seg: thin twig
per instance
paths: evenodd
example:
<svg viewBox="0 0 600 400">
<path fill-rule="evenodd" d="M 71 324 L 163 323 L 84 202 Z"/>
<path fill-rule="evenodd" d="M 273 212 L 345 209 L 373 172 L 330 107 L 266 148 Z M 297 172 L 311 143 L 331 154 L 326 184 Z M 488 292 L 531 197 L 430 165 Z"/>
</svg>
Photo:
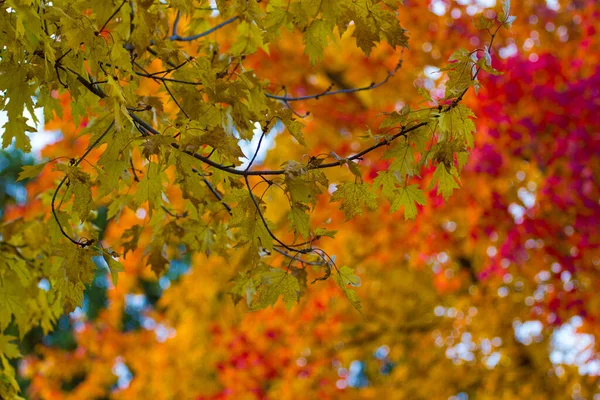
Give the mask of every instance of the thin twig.
<svg viewBox="0 0 600 400">
<path fill-rule="evenodd" d="M 191 41 L 207 36 L 216 31 L 222 28 L 227 25 L 232 23 L 239 19 L 239 16 L 235 16 L 223 22 L 204 32 L 194 35 L 186 37 L 182 37 L 175 32 L 175 25 L 174 27 L 174 31 L 173 35 L 168 40 L 175 41 L 182 41 L 187 42 Z"/>
<path fill-rule="evenodd" d="M 128 0 L 124 0 L 108 19 L 106 21 L 103 25 L 95 34 L 97 35 L 101 33 L 106 27 L 108 24 L 116 15 L 127 1 Z"/>
<path fill-rule="evenodd" d="M 55 207 L 55 203 L 57 195 L 61 188 L 69 177 L 65 175 L 57 187 L 53 195 L 51 203 L 51 208 L 53 216 L 60 230 L 62 235 L 64 236 L 73 243 L 79 245 L 83 247 L 87 247 L 93 243 L 93 238 L 92 240 L 81 238 L 77 240 L 71 237 L 64 229 L 59 220 L 57 212 L 60 208 Z M 73 163 L 73 166 L 78 166 L 98 143 L 105 137 L 114 125 L 114 121 L 112 121 L 105 131 L 90 145 L 82 156 L 78 160 Z"/>
<path fill-rule="evenodd" d="M 387 83 L 390 78 L 394 76 L 397 71 L 401 68 L 403 61 L 402 57 L 395 68 L 387 74 L 385 78 L 381 81 L 377 83 L 374 82 L 367 86 L 355 88 L 342 89 L 338 90 L 329 90 L 329 88 L 322 92 L 317 94 L 311 95 L 299 96 L 295 97 L 286 95 L 282 96 L 270 94 L 265 94 L 266 97 L 274 99 L 283 101 L 287 103 L 297 101 L 316 99 L 317 100 L 322 97 L 340 94 L 356 93 L 357 92 L 371 90 L 375 89 Z"/>
<path fill-rule="evenodd" d="M 190 119 L 189 115 L 187 113 L 180 104 L 167 85 L 167 84 L 164 80 L 162 83 L 170 96 L 175 103 L 183 114 L 184 114 L 186 118 Z"/>
</svg>

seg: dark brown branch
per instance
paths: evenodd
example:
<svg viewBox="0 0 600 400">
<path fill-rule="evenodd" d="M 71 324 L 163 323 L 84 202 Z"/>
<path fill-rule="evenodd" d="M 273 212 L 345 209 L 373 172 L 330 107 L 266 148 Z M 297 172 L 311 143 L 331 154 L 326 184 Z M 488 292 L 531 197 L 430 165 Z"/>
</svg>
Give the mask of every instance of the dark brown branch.
<svg viewBox="0 0 600 400">
<path fill-rule="evenodd" d="M 298 254 L 293 255 L 286 252 L 274 246 L 273 250 L 278 253 L 284 256 L 284 257 L 292 259 L 292 263 L 293 261 L 297 261 L 302 264 L 312 266 L 321 266 L 327 264 L 326 262 L 322 261 L 307 261 L 300 258 Z"/>
<path fill-rule="evenodd" d="M 387 74 L 385 78 L 381 81 L 377 83 L 374 82 L 367 86 L 355 88 L 342 89 L 333 91 L 329 88 L 322 92 L 317 94 L 294 97 L 285 95 L 281 96 L 270 94 L 265 94 L 265 96 L 269 98 L 283 101 L 287 103 L 297 101 L 316 99 L 317 100 L 322 97 L 340 94 L 356 93 L 356 92 L 372 90 L 377 88 L 387 83 L 391 77 L 393 77 L 397 71 L 401 68 L 403 59 L 401 58 L 395 68 Z"/>
<path fill-rule="evenodd" d="M 190 119 L 189 115 L 187 113 L 180 104 L 167 85 L 168 84 L 164 81 L 162 82 L 166 90 L 171 98 L 175 103 L 180 110 L 185 116 L 186 118 Z"/>
<path fill-rule="evenodd" d="M 54 219 L 57 224 L 62 235 L 66 237 L 70 241 L 75 244 L 85 247 L 89 246 L 94 243 L 93 239 L 89 240 L 84 238 L 76 239 L 72 238 L 64 229 L 58 217 L 57 212 L 60 209 L 55 206 L 56 197 L 58 193 L 68 178 L 66 174 L 57 187 L 53 195 L 51 202 L 51 209 Z M 84 153 L 78 160 L 73 163 L 73 166 L 78 166 L 98 143 L 105 137 L 114 125 L 114 121 L 112 121 L 105 131 L 90 145 Z"/>
<path fill-rule="evenodd" d="M 181 214 L 173 212 L 164 206 L 161 206 L 162 209 L 169 215 L 175 218 L 176 219 L 184 218 L 187 217 L 188 213 L 189 212 L 185 211 L 182 213 Z"/>
<path fill-rule="evenodd" d="M 108 24 L 116 15 L 127 1 L 128 0 L 124 0 L 119 6 L 107 20 L 99 30 L 95 32 L 95 34 L 96 36 L 100 34 L 106 27 Z"/>
<path fill-rule="evenodd" d="M 306 170 L 333 168 L 331 167 L 341 166 L 350 161 L 356 160 L 380 147 L 389 145 L 389 143 L 402 136 L 406 137 L 408 133 L 416 130 L 423 126 L 427 125 L 427 122 L 422 122 L 408 128 L 406 127 L 401 127 L 399 132 L 387 140 L 383 140 L 347 158 L 328 163 L 324 163 L 317 165 L 308 165 Z M 182 149 L 180 145 L 172 142 L 170 146 L 203 162 L 208 165 L 233 175 L 244 176 L 255 176 L 284 175 L 285 169 L 273 170 L 238 170 L 233 167 L 220 164 L 200 154 Z M 69 68 L 66 69 L 77 76 L 78 81 L 100 98 L 105 98 L 106 94 L 92 84 L 76 72 Z M 138 116 L 133 111 L 129 111 L 129 114 L 136 123 L 141 126 L 149 133 L 155 135 L 162 134 Z M 446 112 L 453 108 L 452 104 L 443 112 Z"/>
<path fill-rule="evenodd" d="M 231 23 L 235 22 L 240 17 L 235 16 L 223 22 L 204 32 L 186 37 L 182 37 L 176 33 L 176 26 L 174 23 L 173 31 L 173 35 L 168 40 L 175 41 L 179 41 L 188 42 L 207 36 L 216 31 Z M 178 22 L 177 18 L 175 22 Z"/>
</svg>

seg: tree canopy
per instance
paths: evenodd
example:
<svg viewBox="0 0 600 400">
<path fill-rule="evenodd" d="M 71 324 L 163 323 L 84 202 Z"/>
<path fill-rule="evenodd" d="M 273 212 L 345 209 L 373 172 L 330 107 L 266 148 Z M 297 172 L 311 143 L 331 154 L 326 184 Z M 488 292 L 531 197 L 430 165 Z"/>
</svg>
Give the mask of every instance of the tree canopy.
<svg viewBox="0 0 600 400">
<path fill-rule="evenodd" d="M 18 398 L 21 386 L 34 398 L 299 398 L 329 398 L 344 390 L 347 397 L 432 398 L 547 398 L 562 392 L 586 398 L 596 393 L 594 354 L 597 267 L 600 263 L 597 224 L 600 213 L 598 199 L 598 77 L 594 18 L 595 2 L 574 2 L 561 11 L 535 2 L 511 6 L 509 0 L 490 8 L 470 2 L 377 0 L 63 1 L 7 0 L 1 3 L 0 104 L 6 115 L 2 146 L 20 154 L 31 152 L 34 138 L 59 130 L 60 139 L 44 146 L 34 163 L 23 166 L 12 185 L 26 185 L 26 200 L 5 205 L 0 240 L 0 397 Z M 589 344 L 584 362 L 557 361 L 557 336 L 566 329 Z M 563 53 L 553 54 L 557 42 L 564 46 Z"/>
</svg>

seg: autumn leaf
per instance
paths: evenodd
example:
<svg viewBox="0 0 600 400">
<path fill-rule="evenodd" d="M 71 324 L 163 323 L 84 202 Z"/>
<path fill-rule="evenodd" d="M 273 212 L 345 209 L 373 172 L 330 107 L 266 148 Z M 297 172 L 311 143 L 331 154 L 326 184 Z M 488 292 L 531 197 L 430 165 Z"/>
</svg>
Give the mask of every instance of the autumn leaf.
<svg viewBox="0 0 600 400">
<path fill-rule="evenodd" d="M 370 191 L 369 185 L 362 183 L 355 183 L 348 182 L 336 185 L 336 190 L 333 194 L 330 201 L 333 202 L 341 202 L 340 210 L 342 210 L 347 220 L 358 214 L 358 215 L 362 215 L 364 206 L 371 210 L 375 210 L 377 208 L 376 195 Z"/>
<path fill-rule="evenodd" d="M 36 165 L 30 166 L 24 166 L 21 168 L 22 170 L 19 174 L 17 181 L 20 181 L 26 179 L 34 178 L 38 176 L 44 168 L 45 167 L 47 163 L 41 163 Z"/>
<path fill-rule="evenodd" d="M 23 356 L 19 351 L 18 347 L 13 341 L 17 340 L 17 337 L 4 335 L 0 335 L 0 353 L 9 358 L 15 358 Z"/>
<path fill-rule="evenodd" d="M 360 286 L 360 278 L 354 274 L 354 270 L 346 266 L 342 266 L 337 272 L 335 276 L 336 282 L 342 290 L 352 306 L 355 309 L 362 314 L 362 305 L 360 299 L 357 294 L 354 290 L 348 287 L 348 285 L 355 286 Z"/>
<path fill-rule="evenodd" d="M 570 40 L 580 40 L 595 49 L 593 6 L 542 13 L 525 3 L 513 6 L 521 15 L 536 15 L 539 22 L 516 27 L 515 37 L 534 37 L 536 54 L 503 56 L 512 49 L 501 28 L 511 26 L 510 5 L 484 10 L 475 27 L 461 4 L 441 16 L 422 1 L 376 0 L 256 0 L 96 2 L 56 0 L 48 3 L 1 2 L 0 110 L 4 112 L 2 221 L 0 232 L 0 398 L 17 399 L 22 381 L 29 397 L 176 397 L 285 397 L 296 392 L 307 398 L 324 398 L 346 387 L 369 389 L 373 398 L 411 398 L 411 383 L 427 398 L 452 397 L 470 388 L 469 396 L 481 396 L 476 385 L 454 377 L 460 363 L 471 362 L 475 382 L 485 371 L 487 396 L 501 391 L 523 399 L 550 387 L 555 397 L 572 377 L 556 385 L 544 368 L 543 379 L 527 388 L 509 384 L 534 378 L 543 362 L 513 364 L 508 368 L 477 368 L 499 357 L 525 358 L 534 347 L 517 344 L 513 322 L 530 314 L 523 299 L 533 298 L 543 329 L 577 315 L 593 315 L 593 296 L 586 296 L 593 239 L 595 186 L 580 181 L 595 176 L 594 145 L 587 126 L 573 120 L 593 119 L 593 87 L 592 53 L 571 45 Z M 561 208 L 560 218 L 546 215 L 550 192 L 559 204 L 577 204 L 587 215 Z M 583 54 L 576 64 L 547 53 L 547 45 L 559 41 L 569 54 Z M 527 223 L 520 224 L 517 205 L 532 197 L 537 204 L 527 209 Z M 471 351 L 471 359 L 452 351 L 459 337 Z M 554 109 L 530 98 L 532 92 L 550 96 Z M 426 200 L 433 185 L 448 202 Z M 540 301 L 534 292 L 543 284 L 554 287 Z M 562 269 L 578 274 L 551 285 Z M 550 68 L 555 58 L 575 69 Z M 500 71 L 524 74 L 512 83 Z M 531 86 L 551 75 L 552 87 Z M 405 221 L 387 213 L 386 200 L 391 211 L 403 211 Z M 557 93 L 563 90 L 578 101 L 565 102 Z M 577 391 L 582 397 L 592 397 L 583 383 Z M 365 320 L 347 311 L 365 309 Z M 509 98 L 502 87 L 519 89 Z M 471 86 L 481 90 L 478 98 L 470 95 Z M 551 28 L 530 33 L 536 24 Z M 523 96 L 529 103 L 512 107 Z M 438 60 L 452 54 L 446 66 Z M 51 161 L 56 171 L 43 170 Z"/>
<path fill-rule="evenodd" d="M 151 248 L 148 257 L 148 263 L 151 267 L 152 271 L 154 272 L 157 277 L 160 277 L 164 272 L 169 264 L 169 260 L 163 256 L 162 246 L 155 246 Z"/>
<path fill-rule="evenodd" d="M 419 189 L 418 185 L 411 185 L 404 187 L 397 190 L 397 195 L 391 205 L 390 212 L 394 212 L 399 210 L 402 206 L 404 209 L 405 220 L 411 219 L 415 219 L 417 215 L 417 209 L 416 204 L 422 205 L 426 205 L 426 199 L 423 191 Z"/>
<path fill-rule="evenodd" d="M 262 281 L 257 290 L 257 297 L 252 303 L 252 310 L 262 309 L 275 304 L 281 296 L 287 309 L 291 309 L 298 299 L 300 288 L 298 281 L 295 277 L 279 269 L 271 269 L 270 271 L 263 273 L 261 277 Z"/>
<path fill-rule="evenodd" d="M 453 190 L 459 188 L 455 178 L 457 173 L 455 167 L 451 168 L 450 173 L 445 164 L 439 163 L 437 166 L 432 178 L 431 187 L 437 183 L 437 191 L 438 195 L 441 194 L 446 201 L 452 194 Z"/>
</svg>

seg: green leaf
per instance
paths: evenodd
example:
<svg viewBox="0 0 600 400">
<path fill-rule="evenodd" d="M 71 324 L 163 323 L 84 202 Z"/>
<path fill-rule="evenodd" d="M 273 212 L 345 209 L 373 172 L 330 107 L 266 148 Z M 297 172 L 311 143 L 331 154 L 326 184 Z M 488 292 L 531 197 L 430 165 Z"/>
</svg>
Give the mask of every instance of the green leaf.
<svg viewBox="0 0 600 400">
<path fill-rule="evenodd" d="M 288 215 L 288 219 L 289 219 L 295 231 L 299 233 L 303 237 L 308 240 L 310 233 L 309 215 L 306 212 L 308 211 L 308 207 L 300 203 L 294 203 Z"/>
<path fill-rule="evenodd" d="M 356 45 L 368 56 L 375 45 L 382 41 L 386 41 L 392 48 L 401 47 L 408 48 L 408 38 L 404 29 L 400 26 L 395 9 L 391 10 L 382 5 L 379 1 L 365 0 L 356 0 L 345 2 L 339 2 L 343 10 L 342 17 L 337 19 L 337 25 L 341 33 L 344 32 L 349 21 L 353 21 L 355 27 L 352 36 L 356 38 Z"/>
<path fill-rule="evenodd" d="M 362 305 L 359 297 L 357 293 L 352 289 L 348 288 L 348 285 L 356 286 L 360 286 L 360 278 L 354 274 L 354 270 L 346 266 L 342 266 L 344 267 L 339 268 L 335 277 L 336 282 L 342 290 L 352 305 L 358 312 L 362 314 Z"/>
<path fill-rule="evenodd" d="M 414 153 L 414 149 L 407 140 L 403 140 L 394 144 L 392 148 L 388 149 L 384 154 L 384 158 L 389 159 L 393 158 L 395 159 L 390 166 L 389 169 L 397 174 L 397 178 L 401 181 L 407 176 L 413 176 L 417 174 L 416 163 Z"/>
<path fill-rule="evenodd" d="M 303 165 L 294 161 L 285 164 L 285 190 L 290 196 L 293 203 L 316 204 L 317 196 L 323 192 L 322 188 L 327 187 L 328 183 L 327 178 L 321 170 L 312 170 L 306 171 Z"/>
<path fill-rule="evenodd" d="M 454 52 L 449 58 L 450 64 L 448 67 L 441 69 L 441 71 L 448 71 L 449 80 L 445 83 L 446 87 L 445 97 L 448 99 L 459 96 L 473 84 L 472 73 L 473 60 L 471 58 L 471 54 L 468 50 L 461 48 Z"/>
<path fill-rule="evenodd" d="M 429 102 L 434 102 L 434 100 L 432 99 L 430 91 L 425 88 L 420 86 L 416 86 L 417 92 Z"/>
<path fill-rule="evenodd" d="M 93 204 L 91 188 L 91 182 L 89 174 L 85 173 L 77 166 L 71 166 L 59 165 L 58 169 L 66 173 L 68 180 L 69 193 L 73 193 L 74 197 L 72 208 L 73 213 L 82 222 L 86 220 L 90 211 L 91 211 Z"/>
<path fill-rule="evenodd" d="M 83 303 L 83 295 L 86 285 L 91 283 L 97 269 L 96 264 L 92 261 L 92 257 L 99 255 L 97 252 L 88 248 L 82 248 L 75 246 L 64 247 L 56 249 L 57 256 L 64 258 L 61 265 L 62 276 L 52 288 L 52 292 L 60 296 L 65 311 L 70 312 Z"/>
<path fill-rule="evenodd" d="M 36 130 L 27 125 L 27 119 L 23 117 L 16 117 L 8 120 L 3 126 L 4 130 L 3 139 L 3 147 L 5 148 L 9 146 L 12 142 L 13 137 L 15 140 L 15 148 L 22 150 L 24 152 L 29 152 L 31 149 L 30 141 L 28 137 L 25 133 L 27 131 Z"/>
<path fill-rule="evenodd" d="M 11 364 L 6 356 L 0 356 L 0 359 L 2 363 L 2 368 L 0 368 L 0 398 L 11 400 L 26 400 L 16 394 L 20 391 L 19 384 L 15 378 L 15 370 Z"/>
<path fill-rule="evenodd" d="M 394 212 L 398 210 L 402 207 L 404 208 L 404 212 L 405 220 L 411 219 L 415 219 L 417 212 L 416 204 L 422 205 L 426 205 L 426 199 L 423 191 L 419 189 L 418 185 L 410 185 L 397 190 L 398 194 L 395 198 L 391 206 L 390 212 Z"/>
<path fill-rule="evenodd" d="M 395 173 L 388 171 L 380 171 L 375 179 L 373 183 L 375 188 L 381 188 L 382 195 L 390 201 L 392 201 L 396 195 L 396 186 L 399 182 L 397 178 Z"/>
<path fill-rule="evenodd" d="M 409 106 L 405 106 L 398 112 L 394 111 L 388 115 L 386 119 L 380 124 L 380 129 L 405 125 L 408 119 L 411 110 Z"/>
<path fill-rule="evenodd" d="M 332 26 L 325 21 L 320 19 L 317 19 L 310 25 L 304 35 L 305 48 L 305 52 L 309 57 L 310 63 L 313 65 L 321 61 L 323 56 L 323 51 L 327 44 L 332 31 Z"/>
<path fill-rule="evenodd" d="M 458 152 L 457 155 L 457 159 L 459 168 L 458 169 L 460 173 L 466 164 L 468 162 L 469 154 L 469 153 L 465 151 L 463 152 Z"/>
<path fill-rule="evenodd" d="M 456 168 L 452 167 L 449 173 L 446 166 L 444 163 L 439 163 L 433 175 L 431 186 L 433 186 L 436 182 L 438 186 L 437 191 L 437 195 L 442 194 L 442 195 L 446 201 L 452 194 L 454 189 L 458 189 L 460 187 L 457 183 L 455 178 L 457 174 Z"/>
<path fill-rule="evenodd" d="M 12 342 L 17 340 L 17 337 L 8 335 L 4 335 L 0 334 L 0 354 L 2 354 L 9 358 L 17 358 L 22 356 L 19 350 L 18 345 Z"/>
<path fill-rule="evenodd" d="M 334 238 L 336 233 L 337 233 L 337 230 L 328 230 L 321 228 L 317 228 L 315 231 L 315 236 L 318 237 L 327 237 Z"/>
<path fill-rule="evenodd" d="M 27 119 L 23 115 L 26 109 L 32 117 L 34 122 L 37 122 L 34 111 L 34 104 L 32 99 L 35 94 L 36 86 L 29 83 L 34 79 L 30 66 L 8 62 L 3 56 L 2 63 L 2 68 L 0 71 L 0 92 L 4 92 L 4 103 L 3 111 L 6 111 L 7 122 L 3 126 L 4 130 L 2 138 L 3 148 L 9 147 L 15 137 L 15 147 L 25 152 L 29 152 L 31 149 L 30 141 L 25 132 L 35 130 L 27 125 Z"/>
<path fill-rule="evenodd" d="M 492 75 L 496 76 L 503 75 L 503 72 L 500 71 L 493 68 L 490 63 L 491 62 L 491 58 L 490 57 L 488 61 L 488 57 L 485 57 L 478 60 L 477 65 L 484 71 Z"/>
<path fill-rule="evenodd" d="M 336 190 L 333 194 L 330 201 L 334 202 L 338 201 L 343 203 L 340 208 L 344 213 L 347 221 L 357 214 L 362 215 L 364 206 L 371 210 L 377 210 L 377 196 L 370 190 L 369 185 L 362 183 L 345 182 L 341 184 L 336 185 Z"/>
<path fill-rule="evenodd" d="M 39 164 L 30 166 L 24 166 L 21 168 L 21 172 L 19 173 L 17 181 L 20 181 L 25 179 L 34 178 L 38 176 L 47 164 L 48 163 L 43 163 Z"/>
<path fill-rule="evenodd" d="M 108 252 L 103 252 L 103 257 L 107 264 L 110 272 L 112 281 L 114 286 L 116 286 L 118 282 L 118 272 L 124 272 L 125 270 L 121 262 L 115 259 L 112 254 L 108 254 Z"/>
<path fill-rule="evenodd" d="M 362 180 L 362 174 L 358 164 L 354 162 L 349 160 L 347 163 L 348 166 L 353 175 L 357 177 L 361 182 Z"/>
<path fill-rule="evenodd" d="M 237 31 L 236 40 L 230 49 L 230 53 L 235 56 L 254 54 L 259 48 L 263 50 L 268 54 L 268 45 L 263 43 L 263 35 L 259 26 L 255 23 L 243 21 L 238 24 Z"/>
<path fill-rule="evenodd" d="M 475 132 L 475 125 L 472 119 L 476 117 L 471 110 L 462 104 L 461 103 L 447 112 L 442 113 L 439 118 L 439 132 L 446 134 L 450 138 L 457 139 L 467 148 L 472 148 L 474 144 L 473 132 Z"/>
<path fill-rule="evenodd" d="M 414 145 L 416 151 L 421 153 L 425 151 L 431 142 L 431 137 L 433 134 L 427 125 L 426 125 L 412 131 L 408 135 L 408 142 L 412 145 Z"/>
<path fill-rule="evenodd" d="M 494 22 L 488 18 L 483 14 L 479 14 L 473 21 L 476 28 L 480 30 L 486 30 L 490 28 L 494 25 Z"/>
<path fill-rule="evenodd" d="M 251 307 L 252 300 L 257 292 L 257 289 L 261 281 L 260 278 L 260 274 L 256 274 L 256 270 L 263 270 L 259 267 L 251 272 L 239 272 L 237 276 L 232 279 L 233 287 L 229 293 L 232 297 L 234 304 L 237 304 L 241 299 L 245 298 L 248 307 Z"/>
<path fill-rule="evenodd" d="M 253 249 L 257 250 L 261 247 L 272 251 L 273 244 L 273 240 L 265 226 L 248 191 L 243 189 L 237 189 L 229 192 L 223 200 L 227 203 L 237 202 L 237 206 L 233 207 L 232 211 L 232 215 L 229 226 L 239 228 L 239 238 L 240 244 L 246 243 L 250 243 Z M 256 199 L 260 207 L 261 199 Z"/>
<path fill-rule="evenodd" d="M 287 120 L 283 120 L 286 127 L 290 133 L 301 145 L 306 146 L 306 145 L 302 131 L 303 127 L 305 126 L 301 123 L 291 118 Z"/>
<path fill-rule="evenodd" d="M 143 230 L 143 227 L 139 225 L 135 225 L 130 228 L 126 229 L 123 233 L 121 238 L 123 246 L 123 255 L 125 258 L 129 251 L 136 251 L 137 247 L 140 236 Z"/>
<path fill-rule="evenodd" d="M 198 137 L 195 137 L 188 142 L 187 148 L 190 150 L 194 150 L 204 145 L 208 145 L 213 148 L 229 162 L 236 165 L 240 163 L 239 158 L 245 156 L 238 145 L 238 139 L 227 133 L 223 128 L 219 127 L 209 131 Z"/>
<path fill-rule="evenodd" d="M 257 297 L 252 304 L 252 310 L 256 310 L 265 308 L 269 306 L 274 306 L 278 299 L 282 297 L 288 311 L 297 302 L 299 297 L 300 287 L 298 280 L 292 275 L 281 269 L 269 269 L 271 270 L 262 274 L 262 282 L 258 288 L 257 293 Z"/>
<path fill-rule="evenodd" d="M 149 206 L 150 212 L 156 208 L 161 201 L 162 187 L 162 182 L 163 174 L 160 165 L 150 161 L 145 175 L 138 184 L 135 199 L 138 206 L 147 201 L 149 202 Z"/>
</svg>

